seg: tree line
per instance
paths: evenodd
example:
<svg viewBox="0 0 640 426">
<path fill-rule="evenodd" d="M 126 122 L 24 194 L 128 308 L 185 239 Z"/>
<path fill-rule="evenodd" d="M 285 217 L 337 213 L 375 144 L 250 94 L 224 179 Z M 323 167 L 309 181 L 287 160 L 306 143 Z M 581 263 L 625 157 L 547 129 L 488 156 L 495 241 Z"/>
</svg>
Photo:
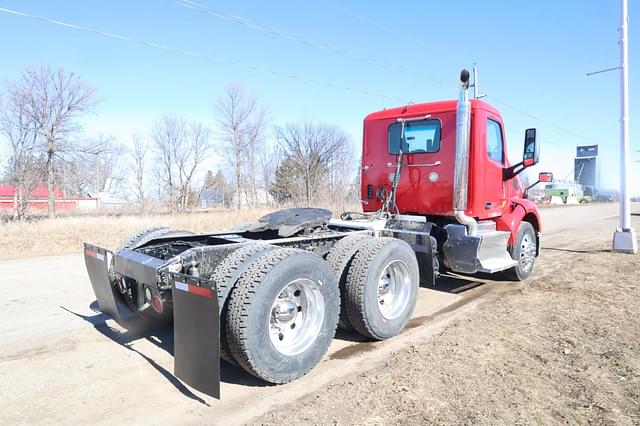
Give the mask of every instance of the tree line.
<svg viewBox="0 0 640 426">
<path fill-rule="evenodd" d="M 125 198 L 141 212 L 160 206 L 172 212 L 213 205 L 235 208 L 263 205 L 331 205 L 344 207 L 357 201 L 357 160 L 349 135 L 337 126 L 309 121 L 273 125 L 267 106 L 237 83 L 228 84 L 221 95 L 211 102 L 215 109 L 210 122 L 203 122 L 170 113 L 157 119 L 146 134 L 133 134 L 127 144 L 110 135 L 87 135 L 82 127 L 82 118 L 94 112 L 101 101 L 95 89 L 80 79 L 76 74 L 45 66 L 25 68 L 19 80 L 5 81 L 0 97 L 0 140 L 9 154 L 0 164 L 2 168 L 1 181 L 15 188 L 13 217 L 19 219 L 27 217 L 29 201 L 37 187 L 44 186 L 48 189 L 47 209 L 50 217 L 56 216 L 55 189 L 61 190 L 67 197 L 82 197 L 107 192 Z M 219 160 L 217 170 L 211 166 L 215 158 Z"/>
</svg>

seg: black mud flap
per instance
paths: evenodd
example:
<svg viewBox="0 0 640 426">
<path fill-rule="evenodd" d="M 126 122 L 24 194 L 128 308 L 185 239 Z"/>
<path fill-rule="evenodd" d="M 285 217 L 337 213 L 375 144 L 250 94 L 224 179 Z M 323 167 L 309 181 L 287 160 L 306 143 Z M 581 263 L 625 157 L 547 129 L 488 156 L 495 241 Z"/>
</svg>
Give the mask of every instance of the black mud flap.
<svg viewBox="0 0 640 426">
<path fill-rule="evenodd" d="M 220 363 L 219 318 L 218 298 L 215 287 L 212 281 L 197 278 L 181 274 L 170 274 L 172 285 L 173 313 L 174 321 L 174 374 L 187 384 L 195 389 L 220 400 Z"/>
<path fill-rule="evenodd" d="M 110 316 L 122 325 L 127 325 L 138 319 L 135 315 L 123 302 L 120 294 L 117 289 L 113 284 L 111 279 L 110 268 L 113 256 L 112 252 L 103 248 L 88 243 L 84 243 L 84 255 L 85 263 L 91 284 L 99 306 L 100 311 Z"/>
</svg>

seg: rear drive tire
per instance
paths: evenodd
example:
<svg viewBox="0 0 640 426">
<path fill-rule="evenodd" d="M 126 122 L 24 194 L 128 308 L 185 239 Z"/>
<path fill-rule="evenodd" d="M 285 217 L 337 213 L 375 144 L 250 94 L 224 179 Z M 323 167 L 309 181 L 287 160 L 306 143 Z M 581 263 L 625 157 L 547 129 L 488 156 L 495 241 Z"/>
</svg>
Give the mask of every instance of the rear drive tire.
<svg viewBox="0 0 640 426">
<path fill-rule="evenodd" d="M 518 231 L 516 242 L 510 251 L 512 258 L 518 262 L 516 266 L 504 272 L 504 276 L 509 279 L 515 281 L 522 281 L 528 278 L 532 271 L 535 261 L 537 250 L 537 241 L 535 231 L 532 225 L 528 222 L 521 222 Z"/>
<path fill-rule="evenodd" d="M 336 279 L 326 263 L 320 257 L 302 250 L 286 248 L 280 248 L 267 253 L 256 259 L 248 270 L 242 275 L 230 297 L 227 318 L 227 335 L 232 355 L 247 372 L 263 380 L 273 383 L 287 383 L 304 375 L 318 363 L 326 352 L 334 335 L 339 315 L 339 291 Z"/>
<path fill-rule="evenodd" d="M 375 238 L 365 244 L 356 254 L 349 269 L 346 281 L 346 297 L 343 301 L 350 323 L 357 332 L 372 339 L 383 340 L 394 336 L 400 333 L 412 316 L 416 305 L 419 285 L 419 267 L 414 251 L 406 242 L 393 238 Z"/>
<path fill-rule="evenodd" d="M 349 268 L 355 255 L 360 248 L 369 241 L 374 238 L 368 234 L 356 234 L 345 237 L 336 243 L 331 249 L 327 257 L 327 262 L 337 278 L 341 296 L 341 301 L 346 300 L 346 281 Z M 353 329 L 349 321 L 345 303 L 341 303 L 339 322 L 338 327 L 344 330 L 352 331 Z"/>
<path fill-rule="evenodd" d="M 231 354 L 227 337 L 226 327 L 229 296 L 234 289 L 238 280 L 242 274 L 248 270 L 252 263 L 256 258 L 278 247 L 270 245 L 257 243 L 241 247 L 225 257 L 223 261 L 216 267 L 211 277 L 215 281 L 216 285 L 220 312 L 220 354 L 223 359 L 235 365 L 238 365 L 236 361 Z"/>
</svg>

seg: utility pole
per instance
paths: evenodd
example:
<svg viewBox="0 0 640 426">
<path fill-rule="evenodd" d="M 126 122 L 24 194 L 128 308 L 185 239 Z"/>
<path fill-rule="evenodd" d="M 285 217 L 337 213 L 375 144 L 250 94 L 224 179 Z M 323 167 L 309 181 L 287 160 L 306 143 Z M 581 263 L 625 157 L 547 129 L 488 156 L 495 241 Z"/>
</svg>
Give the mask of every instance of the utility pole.
<svg viewBox="0 0 640 426">
<path fill-rule="evenodd" d="M 631 227 L 630 200 L 629 192 L 630 168 L 629 114 L 628 87 L 628 48 L 627 44 L 628 34 L 628 0 L 621 0 L 620 52 L 620 93 L 621 97 L 620 112 L 620 192 L 621 196 L 620 205 L 620 227 L 615 230 L 613 241 L 613 251 L 625 253 L 637 253 L 638 249 L 637 236 L 635 230 Z"/>
</svg>

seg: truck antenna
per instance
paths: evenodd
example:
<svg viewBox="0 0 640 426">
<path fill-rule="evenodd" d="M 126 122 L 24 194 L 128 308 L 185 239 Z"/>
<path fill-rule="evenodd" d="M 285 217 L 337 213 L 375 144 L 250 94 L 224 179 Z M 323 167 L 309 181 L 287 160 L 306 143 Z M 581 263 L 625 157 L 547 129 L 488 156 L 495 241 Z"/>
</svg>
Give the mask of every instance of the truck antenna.
<svg viewBox="0 0 640 426">
<path fill-rule="evenodd" d="M 473 82 L 470 86 L 468 86 L 473 88 L 473 98 L 476 99 L 480 99 L 487 96 L 485 95 L 487 94 L 481 94 L 479 90 L 479 86 L 478 71 L 477 63 L 473 63 Z"/>
</svg>

